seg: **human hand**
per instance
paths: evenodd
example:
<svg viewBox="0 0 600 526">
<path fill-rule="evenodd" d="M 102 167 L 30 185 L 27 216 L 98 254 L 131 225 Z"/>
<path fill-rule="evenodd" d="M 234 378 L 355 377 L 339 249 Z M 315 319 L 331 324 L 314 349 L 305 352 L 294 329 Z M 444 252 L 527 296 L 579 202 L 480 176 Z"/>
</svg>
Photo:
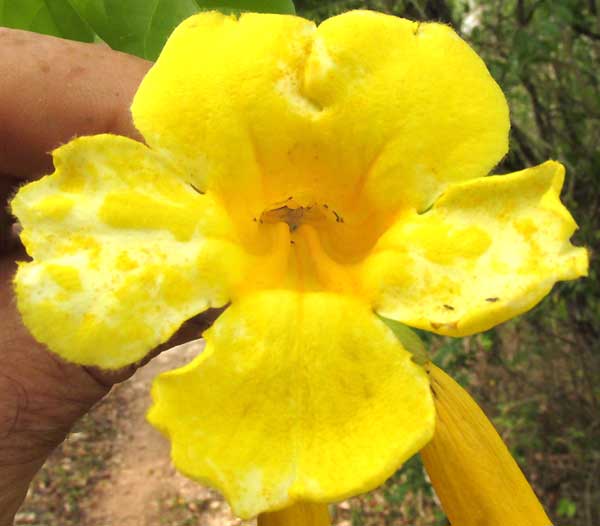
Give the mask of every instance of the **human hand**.
<svg viewBox="0 0 600 526">
<path fill-rule="evenodd" d="M 6 204 L 18 185 L 52 171 L 52 161 L 48 152 L 77 135 L 87 135 L 110 132 L 142 140 L 131 121 L 129 108 L 133 95 L 151 63 L 135 57 L 113 51 L 105 46 L 79 43 L 0 27 L 0 201 L 3 205 L 0 214 L 0 526 L 9 526 L 26 493 L 30 481 L 52 451 L 64 438 L 74 423 L 111 389 L 112 385 L 128 378 L 142 363 L 117 371 L 103 371 L 66 363 L 34 340 L 23 326 L 13 297 L 11 281 L 18 261 L 27 257 L 18 243 Z M 204 316 L 187 322 L 175 336 L 145 359 L 144 363 L 162 350 L 198 337 L 211 316 Z"/>
</svg>

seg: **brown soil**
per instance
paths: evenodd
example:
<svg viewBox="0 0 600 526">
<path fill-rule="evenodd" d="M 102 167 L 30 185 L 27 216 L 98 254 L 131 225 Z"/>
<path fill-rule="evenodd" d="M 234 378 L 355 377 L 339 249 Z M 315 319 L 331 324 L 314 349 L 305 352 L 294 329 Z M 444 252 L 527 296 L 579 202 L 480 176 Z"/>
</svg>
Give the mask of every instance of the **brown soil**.
<svg viewBox="0 0 600 526">
<path fill-rule="evenodd" d="M 203 349 L 203 341 L 196 341 L 165 352 L 143 367 L 129 380 L 113 389 L 109 396 L 81 421 L 67 440 L 50 458 L 32 485 L 29 495 L 15 521 L 15 525 L 64 526 L 224 526 L 243 525 L 242 521 L 232 515 L 228 506 L 217 492 L 201 486 L 179 474 L 171 465 L 169 441 L 145 421 L 145 415 L 151 403 L 150 390 L 153 379 L 160 373 L 182 366 L 192 360 Z"/>
<path fill-rule="evenodd" d="M 128 416 L 121 422 L 114 441 L 114 452 L 108 467 L 111 475 L 96 485 L 89 499 L 86 526 L 163 526 L 170 523 L 179 523 L 227 526 L 242 523 L 231 515 L 229 508 L 218 494 L 187 479 L 175 471 L 170 462 L 169 443 L 163 436 L 145 421 L 144 416 L 150 404 L 150 388 L 153 380 L 158 374 L 181 366 L 190 361 L 202 348 L 202 342 L 194 342 L 162 354 L 137 372 L 115 395 L 126 398 Z"/>
</svg>

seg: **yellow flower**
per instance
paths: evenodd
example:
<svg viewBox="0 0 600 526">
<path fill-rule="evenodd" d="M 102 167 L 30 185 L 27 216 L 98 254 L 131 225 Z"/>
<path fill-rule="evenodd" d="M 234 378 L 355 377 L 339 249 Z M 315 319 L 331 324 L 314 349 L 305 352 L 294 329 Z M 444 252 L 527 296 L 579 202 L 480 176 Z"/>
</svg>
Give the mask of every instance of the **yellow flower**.
<svg viewBox="0 0 600 526">
<path fill-rule="evenodd" d="M 585 275 L 588 254 L 567 241 L 577 226 L 559 199 L 564 167 L 553 161 L 506 176 L 484 177 L 506 152 L 509 121 L 506 101 L 480 59 L 448 26 L 420 24 L 366 10 L 331 18 L 318 27 L 299 17 L 249 14 L 236 18 L 208 12 L 188 19 L 172 35 L 158 61 L 142 83 L 132 107 L 134 120 L 148 145 L 110 135 L 79 138 L 53 152 L 57 172 L 20 190 L 12 206 L 24 226 L 23 239 L 34 262 L 21 264 L 15 281 L 20 310 L 33 335 L 67 360 L 114 369 L 136 361 L 178 329 L 182 322 L 210 307 L 230 306 L 206 334 L 207 348 L 192 364 L 157 378 L 149 420 L 171 437 L 173 461 L 183 473 L 221 489 L 239 516 L 248 517 L 301 502 L 330 502 L 374 488 L 433 437 L 435 411 L 427 375 L 376 314 L 440 334 L 461 336 L 489 328 L 534 306 L 557 281 Z"/>
</svg>

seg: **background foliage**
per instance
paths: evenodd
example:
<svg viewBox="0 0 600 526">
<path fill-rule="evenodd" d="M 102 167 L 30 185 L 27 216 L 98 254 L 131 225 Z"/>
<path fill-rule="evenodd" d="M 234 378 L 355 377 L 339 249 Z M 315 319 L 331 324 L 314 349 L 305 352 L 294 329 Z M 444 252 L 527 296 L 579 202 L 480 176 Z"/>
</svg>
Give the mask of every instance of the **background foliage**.
<svg viewBox="0 0 600 526">
<path fill-rule="evenodd" d="M 581 226 L 575 242 L 588 246 L 593 260 L 589 279 L 559 285 L 545 301 L 531 313 L 485 334 L 459 340 L 425 336 L 435 361 L 463 383 L 490 414 L 535 487 L 556 524 L 587 526 L 600 525 L 600 354 L 597 349 L 600 333 L 600 283 L 594 259 L 600 243 L 600 7 L 596 0 L 296 0 L 297 13 L 317 21 L 352 8 L 368 8 L 419 20 L 435 20 L 451 24 L 482 56 L 510 102 L 512 127 L 510 152 L 498 167 L 497 173 L 511 172 L 555 157 L 568 167 L 567 182 L 563 198 Z M 87 41 L 102 39 L 114 48 L 155 59 L 172 28 L 182 19 L 201 8 L 255 9 L 291 13 L 295 8 L 290 0 L 39 0 L 0 0 L 0 24 Z M 421 525 L 446 524 L 417 457 L 413 459 L 381 491 L 353 500 L 349 512 L 352 524 Z"/>
</svg>

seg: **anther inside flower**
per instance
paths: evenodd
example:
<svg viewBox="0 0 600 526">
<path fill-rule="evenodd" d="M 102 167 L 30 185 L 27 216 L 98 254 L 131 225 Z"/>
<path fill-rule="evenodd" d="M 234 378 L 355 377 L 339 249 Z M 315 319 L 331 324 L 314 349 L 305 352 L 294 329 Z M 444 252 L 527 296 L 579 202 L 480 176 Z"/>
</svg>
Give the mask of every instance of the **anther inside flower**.
<svg viewBox="0 0 600 526">
<path fill-rule="evenodd" d="M 303 501 L 330 502 L 374 488 L 426 443 L 434 431 L 434 411 L 427 376 L 377 315 L 441 334 L 459 336 L 485 330 L 532 307 L 559 281 L 586 274 L 587 252 L 568 243 L 576 225 L 558 199 L 565 170 L 554 160 L 510 175 L 485 177 L 507 151 L 509 121 L 506 100 L 479 58 L 448 26 L 418 23 L 367 11 L 354 11 L 328 20 L 318 27 L 299 17 L 249 14 L 236 18 L 208 12 L 190 18 L 176 30 L 137 93 L 131 113 L 147 145 L 111 135 L 78 138 L 54 152 L 56 173 L 21 189 L 12 206 L 24 226 L 23 240 L 34 261 L 21 265 L 15 281 L 20 310 L 33 335 L 63 357 L 77 363 L 115 368 L 137 361 L 156 345 L 167 340 L 184 321 L 210 307 L 230 305 L 206 334 L 206 351 L 190 364 L 156 379 L 149 419 L 172 439 L 174 464 L 187 475 L 222 489 L 238 516 L 248 517 Z"/>
</svg>

